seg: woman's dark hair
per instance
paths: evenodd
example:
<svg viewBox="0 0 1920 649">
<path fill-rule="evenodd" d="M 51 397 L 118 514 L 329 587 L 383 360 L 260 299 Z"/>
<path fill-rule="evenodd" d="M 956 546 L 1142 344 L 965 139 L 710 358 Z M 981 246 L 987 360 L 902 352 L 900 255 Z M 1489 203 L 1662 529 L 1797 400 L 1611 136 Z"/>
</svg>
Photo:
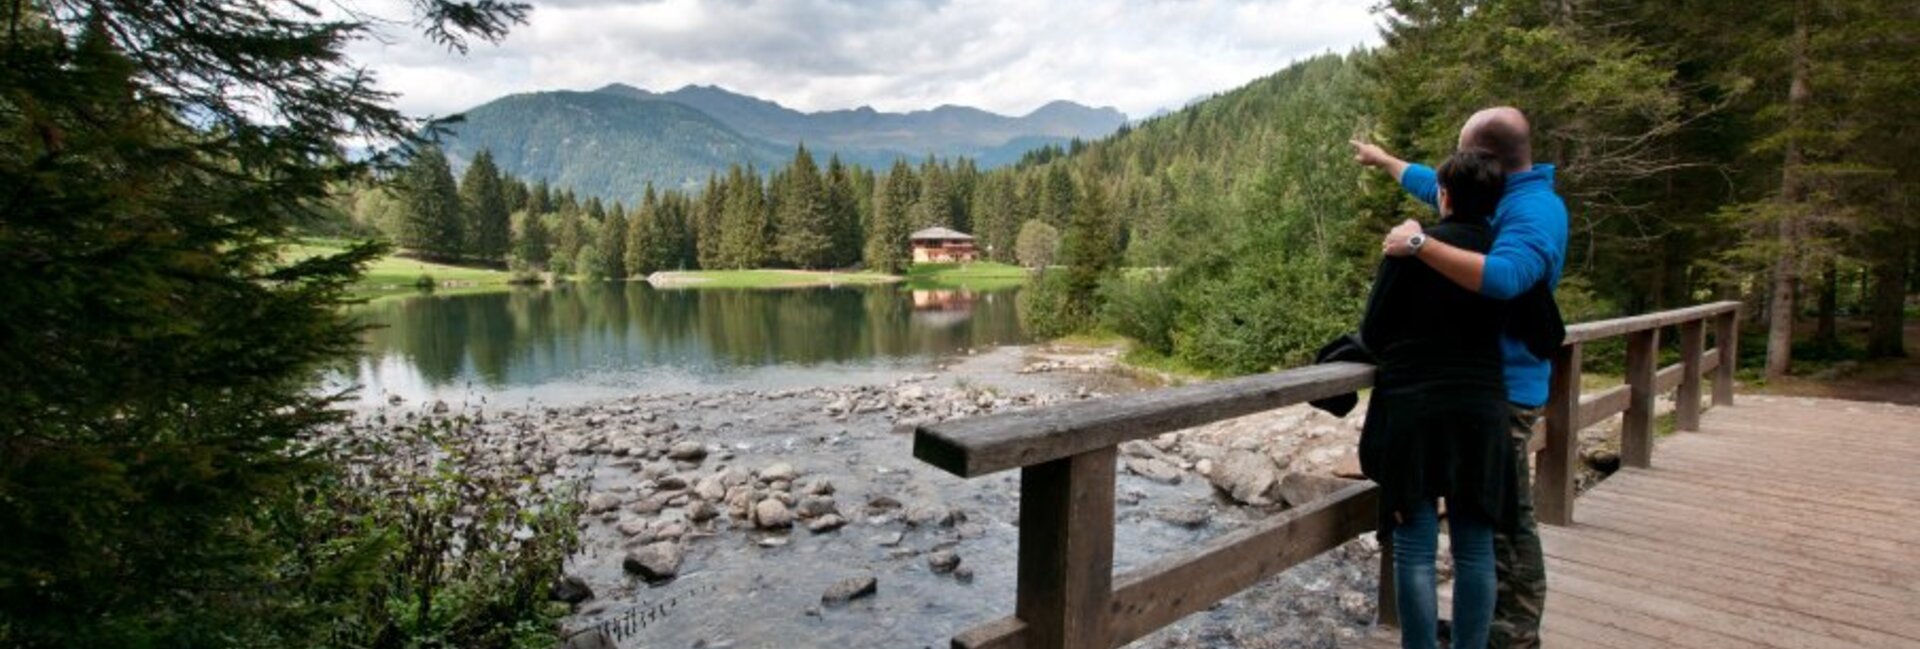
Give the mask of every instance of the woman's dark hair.
<svg viewBox="0 0 1920 649">
<path fill-rule="evenodd" d="M 1505 190 L 1505 175 L 1501 161 L 1491 153 L 1476 149 L 1457 151 L 1437 169 L 1438 184 L 1448 192 L 1454 217 L 1487 219 L 1492 216 Z"/>
</svg>

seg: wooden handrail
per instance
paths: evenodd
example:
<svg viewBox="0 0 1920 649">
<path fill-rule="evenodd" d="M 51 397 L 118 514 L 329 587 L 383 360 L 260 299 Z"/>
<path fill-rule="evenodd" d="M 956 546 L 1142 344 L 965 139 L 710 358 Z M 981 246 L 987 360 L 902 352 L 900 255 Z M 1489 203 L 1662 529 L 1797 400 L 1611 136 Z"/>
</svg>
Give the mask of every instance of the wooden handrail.
<svg viewBox="0 0 1920 649">
<path fill-rule="evenodd" d="M 1016 614 L 971 629 L 953 638 L 953 647 L 1102 648 L 1125 644 L 1375 528 L 1379 491 L 1373 483 L 1357 481 L 1322 498 L 1117 577 L 1112 573 L 1117 447 L 1120 443 L 1370 387 L 1374 368 L 1364 364 L 1330 363 L 1223 381 L 919 426 L 914 437 L 914 457 L 968 479 L 1013 468 L 1021 469 Z M 1629 467 L 1651 463 L 1654 395 L 1678 389 L 1678 429 L 1697 430 L 1703 374 L 1713 373 L 1713 405 L 1731 405 L 1739 302 L 1718 303 L 1570 326 L 1565 344 L 1555 354 L 1543 435 L 1537 435 L 1538 469 L 1533 482 L 1537 515 L 1547 524 L 1572 522 L 1577 431 L 1618 414 L 1624 414 L 1622 458 Z M 1581 348 L 1590 341 L 1629 335 L 1627 384 L 1581 398 Z M 1679 325 L 1682 362 L 1656 368 L 1659 329 Z M 1379 602 L 1392 602 L 1391 550 L 1383 548 Z M 1707 322 L 1712 321 L 1715 348 L 1703 350 Z M 1379 607 L 1382 624 L 1394 624 L 1391 605 Z"/>
</svg>

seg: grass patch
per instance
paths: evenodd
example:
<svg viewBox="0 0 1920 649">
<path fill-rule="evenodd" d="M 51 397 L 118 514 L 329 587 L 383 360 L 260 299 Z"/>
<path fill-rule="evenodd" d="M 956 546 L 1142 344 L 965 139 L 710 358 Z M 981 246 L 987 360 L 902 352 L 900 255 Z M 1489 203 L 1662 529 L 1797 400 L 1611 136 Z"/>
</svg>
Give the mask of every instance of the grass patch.
<svg viewBox="0 0 1920 649">
<path fill-rule="evenodd" d="M 744 270 L 680 271 L 656 273 L 649 281 L 659 288 L 728 288 L 773 289 L 881 284 L 899 281 L 899 277 L 876 273 L 852 273 L 774 269 L 749 269 Z"/>
<path fill-rule="evenodd" d="M 510 288 L 511 273 L 494 269 L 427 262 L 388 254 L 368 264 L 366 275 L 350 289 L 351 298 L 374 299 L 393 296 L 422 294 L 418 286 L 423 276 L 432 278 L 435 294 L 486 292 Z M 285 256 L 290 261 L 342 252 L 349 243 L 345 241 L 307 239 L 286 247 Z"/>
<path fill-rule="evenodd" d="M 979 291 L 1012 288 L 1022 285 L 1027 281 L 1029 274 L 1025 268 L 996 262 L 977 262 L 973 263 L 921 263 L 910 266 L 906 279 L 909 288 L 920 289 L 961 289 Z"/>
</svg>

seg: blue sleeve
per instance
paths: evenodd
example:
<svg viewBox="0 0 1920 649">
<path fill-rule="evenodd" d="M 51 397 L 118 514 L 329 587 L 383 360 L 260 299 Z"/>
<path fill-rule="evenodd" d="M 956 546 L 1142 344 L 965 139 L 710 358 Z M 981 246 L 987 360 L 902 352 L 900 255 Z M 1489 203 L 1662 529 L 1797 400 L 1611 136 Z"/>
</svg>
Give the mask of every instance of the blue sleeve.
<svg viewBox="0 0 1920 649">
<path fill-rule="evenodd" d="M 1425 165 L 1417 163 L 1410 163 L 1408 167 L 1404 170 L 1400 179 L 1400 183 L 1403 189 L 1415 198 L 1438 210 L 1437 197 L 1437 175 L 1434 169 Z"/>
<path fill-rule="evenodd" d="M 1548 200 L 1535 199 L 1516 202 L 1498 217 L 1496 239 L 1486 256 L 1482 279 L 1481 294 L 1501 300 L 1513 299 L 1556 271 L 1564 254 L 1567 238 L 1567 215 L 1564 205 L 1556 199 Z"/>
</svg>

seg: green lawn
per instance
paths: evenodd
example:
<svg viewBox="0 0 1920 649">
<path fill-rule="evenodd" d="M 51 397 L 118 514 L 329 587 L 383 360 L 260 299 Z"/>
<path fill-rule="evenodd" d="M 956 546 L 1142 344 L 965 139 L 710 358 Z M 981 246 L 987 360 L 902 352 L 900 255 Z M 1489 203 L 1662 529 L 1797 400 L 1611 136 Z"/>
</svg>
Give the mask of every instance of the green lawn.
<svg viewBox="0 0 1920 649">
<path fill-rule="evenodd" d="M 923 263 L 910 266 L 906 280 L 911 288 L 928 289 L 948 289 L 991 290 L 1015 287 L 1024 284 L 1028 277 L 1028 271 L 1022 267 L 994 262 L 977 262 L 968 264 L 952 263 Z"/>
<path fill-rule="evenodd" d="M 416 284 L 423 275 L 430 276 L 436 285 L 435 293 L 488 291 L 508 289 L 511 274 L 505 271 L 427 262 L 387 254 L 368 265 L 366 276 L 352 288 L 352 297 L 369 299 L 401 295 L 413 295 L 421 293 Z M 346 244 L 322 240 L 306 240 L 287 247 L 287 258 L 296 260 L 319 255 L 339 253 Z"/>
<path fill-rule="evenodd" d="M 658 288 L 740 288 L 769 289 L 881 284 L 899 281 L 898 277 L 875 273 L 853 273 L 775 269 L 746 269 L 748 270 L 674 271 L 657 273 L 648 279 Z"/>
</svg>

